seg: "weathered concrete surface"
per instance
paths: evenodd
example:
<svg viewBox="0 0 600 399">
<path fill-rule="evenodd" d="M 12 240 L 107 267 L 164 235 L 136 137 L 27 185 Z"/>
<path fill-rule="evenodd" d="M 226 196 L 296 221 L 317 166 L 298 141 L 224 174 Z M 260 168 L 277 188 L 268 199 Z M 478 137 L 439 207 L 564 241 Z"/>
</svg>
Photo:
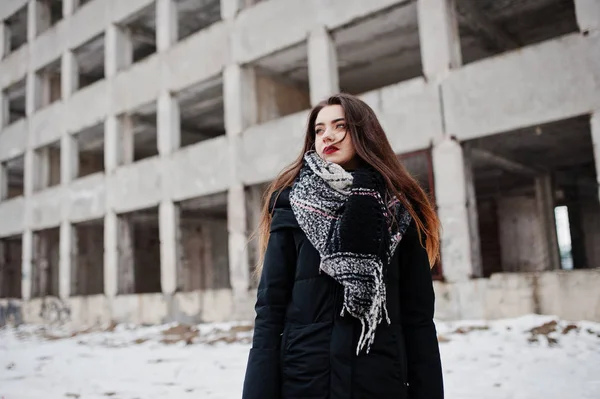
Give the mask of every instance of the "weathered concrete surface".
<svg viewBox="0 0 600 399">
<path fill-rule="evenodd" d="M 488 279 L 477 279 L 455 283 L 445 283 L 435 282 L 436 300 L 436 318 L 443 320 L 470 319 L 493 319 L 510 318 L 533 313 L 553 315 L 570 320 L 581 320 L 600 321 L 600 293 L 597 289 L 600 283 L 600 270 L 578 270 L 537 273 L 508 273 L 496 274 Z M 14 300 L 0 300 L 0 309 L 7 315 L 22 317 L 23 322 L 36 323 L 67 324 L 80 327 L 86 327 L 112 321 L 145 324 L 154 324 L 173 321 L 190 323 L 227 321 L 233 319 L 233 294 L 229 289 L 179 293 L 168 295 L 160 294 L 120 295 L 110 299 L 102 295 L 82 297 L 73 297 L 63 300 L 51 297 L 26 301 Z M 254 316 L 255 289 L 248 292 L 245 306 L 238 315 L 243 319 L 252 320 Z"/>
<path fill-rule="evenodd" d="M 27 147 L 28 135 L 27 137 L 28 122 L 25 118 L 20 120 L 2 129 L 0 136 L 0 161 L 4 161 L 23 154 Z"/>
<path fill-rule="evenodd" d="M 466 319 L 495 319 L 516 317 L 521 315 L 535 313 L 554 315 L 571 320 L 600 320 L 600 292 L 597 288 L 599 283 L 600 270 L 591 270 L 564 271 L 535 273 L 510 273 L 494 274 L 488 279 L 476 279 L 455 283 L 445 283 L 435 282 L 436 300 L 436 317 L 443 320 Z"/>
<path fill-rule="evenodd" d="M 565 319 L 574 320 L 586 320 L 599 321 L 600 315 L 600 269 L 591 269 L 593 270 L 569 271 L 559 271 L 552 273 L 542 273 L 538 278 L 539 302 L 540 312 L 544 314 L 552 314 Z"/>
<path fill-rule="evenodd" d="M 24 197 L 17 197 L 0 203 L 0 226 L 0 236 L 7 237 L 22 232 L 25 226 L 25 201 Z"/>
<path fill-rule="evenodd" d="M 591 112 L 600 108 L 600 35 L 583 36 L 578 34 L 572 34 L 473 63 L 453 71 L 442 84 L 445 118 L 447 133 L 464 140 L 509 130 L 515 128 L 563 119 Z"/>
</svg>

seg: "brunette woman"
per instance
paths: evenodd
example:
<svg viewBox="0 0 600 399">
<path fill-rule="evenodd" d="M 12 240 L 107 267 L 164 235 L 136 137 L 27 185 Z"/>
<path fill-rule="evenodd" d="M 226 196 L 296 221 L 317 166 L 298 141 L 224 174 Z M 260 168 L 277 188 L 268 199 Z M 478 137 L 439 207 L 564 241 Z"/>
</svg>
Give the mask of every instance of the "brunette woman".
<svg viewBox="0 0 600 399">
<path fill-rule="evenodd" d="M 304 145 L 298 159 L 275 179 L 268 191 L 261 224 L 262 260 L 259 267 L 260 279 L 256 304 L 255 330 L 243 390 L 243 399 L 339 399 L 343 398 L 402 399 L 443 399 L 442 372 L 434 317 L 434 294 L 430 269 L 439 255 L 439 221 L 429 198 L 398 160 L 373 110 L 361 100 L 351 95 L 338 94 L 319 104 L 310 112 Z"/>
</svg>

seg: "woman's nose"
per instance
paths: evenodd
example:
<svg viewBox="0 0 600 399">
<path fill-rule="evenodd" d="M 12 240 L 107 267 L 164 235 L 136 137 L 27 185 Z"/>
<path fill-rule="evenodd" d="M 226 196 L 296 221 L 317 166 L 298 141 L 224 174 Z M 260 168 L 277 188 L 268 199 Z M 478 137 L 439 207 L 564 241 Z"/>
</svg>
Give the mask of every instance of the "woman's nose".
<svg viewBox="0 0 600 399">
<path fill-rule="evenodd" d="M 323 134 L 323 139 L 327 141 L 329 141 L 333 138 L 331 129 L 326 129 L 324 133 Z"/>
</svg>

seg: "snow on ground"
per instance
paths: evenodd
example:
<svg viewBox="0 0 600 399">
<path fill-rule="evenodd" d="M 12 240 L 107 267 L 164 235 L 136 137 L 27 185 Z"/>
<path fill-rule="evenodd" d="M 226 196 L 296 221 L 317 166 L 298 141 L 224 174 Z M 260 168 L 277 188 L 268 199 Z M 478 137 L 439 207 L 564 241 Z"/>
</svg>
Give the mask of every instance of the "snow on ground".
<svg viewBox="0 0 600 399">
<path fill-rule="evenodd" d="M 251 325 L 230 323 L 193 326 L 169 325 L 149 327 L 111 326 L 102 330 L 73 332 L 32 326 L 0 329 L 0 399 L 100 398 L 131 399 L 239 398 L 251 335 Z M 437 324 L 440 340 L 447 399 L 544 399 L 559 398 L 600 399 L 600 324 L 588 322 L 567 323 L 552 316 L 533 316 L 491 322 L 469 321 Z"/>
</svg>

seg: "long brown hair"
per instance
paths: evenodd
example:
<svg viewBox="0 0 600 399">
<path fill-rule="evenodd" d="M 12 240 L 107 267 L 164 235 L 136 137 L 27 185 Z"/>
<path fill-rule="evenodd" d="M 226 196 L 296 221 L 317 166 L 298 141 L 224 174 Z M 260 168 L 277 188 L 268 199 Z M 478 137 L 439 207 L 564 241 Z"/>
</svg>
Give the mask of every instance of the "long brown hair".
<svg viewBox="0 0 600 399">
<path fill-rule="evenodd" d="M 324 107 L 332 105 L 340 105 L 344 110 L 347 129 L 350 135 L 357 154 L 361 161 L 370 165 L 378 171 L 384 178 L 389 191 L 401 201 L 415 220 L 419 237 L 422 244 L 425 235 L 425 246 L 431 267 L 435 264 L 439 256 L 440 237 L 439 237 L 440 223 L 434 208 L 427 195 L 416 181 L 404 167 L 394 152 L 373 110 L 366 103 L 354 96 L 343 93 L 332 96 L 316 105 L 311 111 L 308 120 L 304 145 L 301 152 L 296 160 L 280 173 L 278 177 L 271 183 L 265 193 L 261 219 L 258 229 L 260 255 L 256 270 L 257 275 L 261 273 L 263 260 L 267 245 L 272 215 L 270 211 L 269 201 L 274 193 L 291 186 L 302 168 L 304 154 L 315 147 L 315 122 L 318 114 Z"/>
</svg>

